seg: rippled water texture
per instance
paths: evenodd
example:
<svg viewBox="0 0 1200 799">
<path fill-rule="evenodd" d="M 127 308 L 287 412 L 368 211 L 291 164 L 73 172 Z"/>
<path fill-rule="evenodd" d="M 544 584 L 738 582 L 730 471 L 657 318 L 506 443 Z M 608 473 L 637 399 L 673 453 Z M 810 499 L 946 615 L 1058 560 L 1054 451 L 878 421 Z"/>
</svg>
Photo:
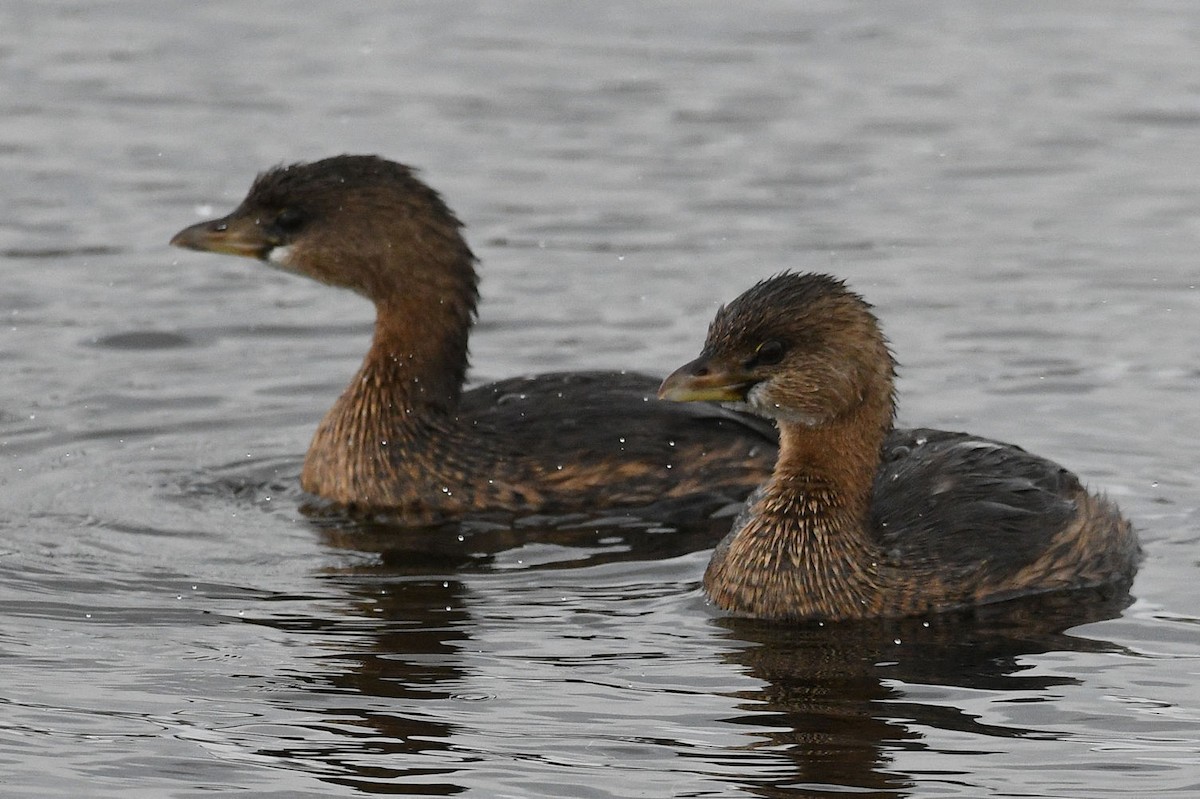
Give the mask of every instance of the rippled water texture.
<svg viewBox="0 0 1200 799">
<path fill-rule="evenodd" d="M 1200 6 L 1193 2 L 662 3 L 193 3 L 13 0 L 0 7 L 0 271 L 0 794 L 23 797 L 351 796 L 371 793 L 495 797 L 960 796 L 1195 796 L 1200 789 L 1200 607 L 1198 574 L 1200 426 Z M 836 272 L 874 302 L 901 362 L 901 420 L 1008 439 L 1068 464 L 1135 518 L 1148 550 L 1130 605 L 1086 600 L 890 625 L 789 628 L 720 619 L 705 605 L 697 583 L 718 529 L 661 530 L 594 521 L 407 534 L 307 512 L 295 478 L 311 431 L 364 353 L 372 311 L 361 299 L 238 259 L 171 250 L 165 242 L 181 226 L 231 207 L 265 166 L 340 152 L 375 152 L 418 165 L 464 219 L 483 266 L 483 306 L 473 345 L 474 382 L 554 368 L 635 368 L 660 374 L 695 355 L 716 303 L 784 267 Z"/>
</svg>

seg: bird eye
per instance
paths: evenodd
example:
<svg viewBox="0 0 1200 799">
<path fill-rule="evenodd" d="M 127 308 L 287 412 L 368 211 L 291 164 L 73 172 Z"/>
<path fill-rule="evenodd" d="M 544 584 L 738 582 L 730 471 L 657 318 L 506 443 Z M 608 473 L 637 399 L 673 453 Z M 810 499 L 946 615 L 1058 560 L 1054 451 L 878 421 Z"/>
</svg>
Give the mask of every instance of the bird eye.
<svg viewBox="0 0 1200 799">
<path fill-rule="evenodd" d="M 785 353 L 785 348 L 781 341 L 772 339 L 766 341 L 759 345 L 754 354 L 748 361 L 747 366 L 753 367 L 774 365 L 781 362 Z"/>
<path fill-rule="evenodd" d="M 293 208 L 285 208 L 276 217 L 272 225 L 278 232 L 286 234 L 294 233 L 302 227 L 305 221 L 304 215 L 299 211 Z"/>
</svg>

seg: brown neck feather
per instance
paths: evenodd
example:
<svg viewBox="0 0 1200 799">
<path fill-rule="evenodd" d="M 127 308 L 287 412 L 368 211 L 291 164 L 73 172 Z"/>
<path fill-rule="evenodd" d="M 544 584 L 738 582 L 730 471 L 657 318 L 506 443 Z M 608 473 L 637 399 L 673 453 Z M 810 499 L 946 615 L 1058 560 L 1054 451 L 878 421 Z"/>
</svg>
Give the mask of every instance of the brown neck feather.
<svg viewBox="0 0 1200 799">
<path fill-rule="evenodd" d="M 833 422 L 815 428 L 792 422 L 780 424 L 781 448 L 775 471 L 750 509 L 749 521 L 727 539 L 714 555 L 705 576 L 705 588 L 721 608 L 768 618 L 845 617 L 854 615 L 853 607 L 870 601 L 881 585 L 878 565 L 883 557 L 869 527 L 870 500 L 882 444 L 892 423 L 890 393 L 874 402 L 868 401 Z"/>
<path fill-rule="evenodd" d="M 373 340 L 359 373 L 359 379 L 375 374 L 384 379 L 389 401 L 397 408 L 419 409 L 421 414 L 452 414 L 459 401 L 468 365 L 468 337 L 474 311 L 474 302 L 464 302 L 459 294 L 430 298 L 426 292 L 415 292 L 410 295 L 377 302 L 377 316 Z M 353 382 L 346 393 L 353 393 L 356 387 Z M 405 417 L 396 420 L 403 425 Z"/>
<path fill-rule="evenodd" d="M 796 537 L 796 545 L 835 565 L 838 560 L 855 561 L 873 553 L 875 544 L 868 526 L 870 498 L 886 428 L 860 417 L 873 415 L 864 407 L 826 427 L 813 428 L 794 423 L 780 425 L 781 449 L 774 473 L 764 488 L 762 504 L 763 519 Z"/>
<path fill-rule="evenodd" d="M 377 316 L 373 340 L 358 372 L 319 425 L 308 451 L 301 482 L 306 490 L 339 502 L 401 507 L 425 501 L 438 473 L 447 466 L 442 455 L 455 448 L 460 428 L 456 415 L 468 362 L 467 344 L 476 301 L 473 269 L 462 270 L 456 286 L 447 277 L 441 281 L 411 281 L 411 285 L 387 287 L 375 293 Z"/>
</svg>

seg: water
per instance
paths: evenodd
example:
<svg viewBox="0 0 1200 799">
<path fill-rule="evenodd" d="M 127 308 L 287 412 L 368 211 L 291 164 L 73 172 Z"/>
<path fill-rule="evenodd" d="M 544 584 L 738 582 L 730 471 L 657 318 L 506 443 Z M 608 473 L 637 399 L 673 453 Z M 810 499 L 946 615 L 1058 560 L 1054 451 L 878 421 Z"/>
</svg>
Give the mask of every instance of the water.
<svg viewBox="0 0 1200 799">
<path fill-rule="evenodd" d="M 413 5 L 290 3 L 16 2 L 0 8 L 0 197 L 0 370 L 0 783 L 6 796 L 195 797 L 221 791 L 257 796 L 443 795 L 506 796 L 1196 796 L 1200 791 L 1198 536 L 1200 235 L 1200 8 L 1183 0 L 1143 3 L 651 4 L 444 3 Z M 705 605 L 697 583 L 717 529 L 668 532 L 601 523 L 545 529 L 448 531 L 436 540 L 307 514 L 295 478 L 313 425 L 355 369 L 369 336 L 370 310 L 360 299 L 240 260 L 172 251 L 165 242 L 180 226 L 232 207 L 260 168 L 340 152 L 377 152 L 418 165 L 464 219 L 483 266 L 483 307 L 473 346 L 473 381 L 557 368 L 632 368 L 661 373 L 694 356 L 716 304 L 780 268 L 821 269 L 843 276 L 875 303 L 902 364 L 901 421 L 967 430 L 1020 443 L 1069 465 L 1136 519 L 1148 551 L 1130 603 L 1014 608 L 975 620 L 799 629 L 721 620 Z"/>
</svg>

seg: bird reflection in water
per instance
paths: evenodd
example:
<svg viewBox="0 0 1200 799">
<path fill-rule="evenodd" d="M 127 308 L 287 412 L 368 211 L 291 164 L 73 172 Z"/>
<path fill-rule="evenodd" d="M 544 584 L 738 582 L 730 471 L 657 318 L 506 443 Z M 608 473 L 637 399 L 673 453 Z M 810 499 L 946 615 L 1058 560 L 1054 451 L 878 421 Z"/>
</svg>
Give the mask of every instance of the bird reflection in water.
<svg viewBox="0 0 1200 799">
<path fill-rule="evenodd" d="M 955 689 L 1012 695 L 1012 701 L 1037 702 L 1077 679 L 1035 668 L 1032 660 L 1043 653 L 1116 651 L 1113 644 L 1067 633 L 1072 627 L 1117 616 L 1131 599 L 1122 588 L 1046 595 L 923 619 L 782 625 L 740 618 L 697 619 L 695 629 L 653 632 L 621 628 L 629 604 L 653 604 L 660 586 L 608 576 L 602 594 L 621 596 L 622 605 L 589 608 L 618 637 L 594 644 L 572 627 L 571 611 L 548 604 L 537 584 L 595 581 L 596 568 L 626 563 L 630 571 L 682 555 L 679 582 L 689 584 L 687 553 L 705 552 L 728 525 L 726 518 L 699 532 L 593 525 L 579 519 L 528 521 L 529 529 L 461 525 L 461 550 L 419 551 L 417 542 L 458 540 L 458 535 L 430 537 L 414 529 L 408 542 L 385 524 L 373 529 L 361 520 L 310 519 L 331 551 L 351 555 L 357 564 L 327 570 L 326 579 L 346 596 L 345 617 L 310 620 L 313 633 L 345 641 L 334 658 L 339 668 L 308 684 L 329 719 L 313 723 L 341 735 L 315 756 L 334 772 L 328 779 L 364 790 L 448 795 L 480 787 L 473 765 L 485 760 L 498 712 L 479 691 L 491 678 L 522 710 L 505 724 L 502 746 L 531 747 L 511 780 L 534 779 L 548 753 L 535 750 L 547 730 L 521 728 L 574 694 L 540 676 L 570 672 L 571 663 L 587 662 L 590 673 L 611 657 L 614 686 L 639 662 L 680 662 L 678 675 L 660 689 L 684 697 L 699 693 L 727 698 L 731 715 L 711 721 L 744 726 L 743 744 L 716 748 L 655 736 L 629 746 L 667 747 L 688 760 L 681 770 L 710 781 L 714 775 L 748 794 L 766 797 L 840 796 L 849 788 L 872 797 L 907 797 L 924 777 L 897 769 L 895 753 L 925 748 L 926 731 L 961 733 L 974 739 L 1044 737 L 1054 732 L 985 721 L 955 703 Z M 616 735 L 602 719 L 644 700 L 645 690 L 631 690 L 576 709 L 581 729 L 563 731 L 566 738 Z M 698 644 L 715 651 L 731 670 L 730 686 L 752 677 L 762 685 L 723 693 L 707 679 L 689 675 L 687 665 Z M 494 588 L 530 541 L 555 547 L 555 557 L 517 567 L 528 576 L 516 593 Z M 539 678 L 506 680 L 499 675 L 518 673 L 531 656 Z M 579 590 L 574 613 L 596 590 L 594 585 Z M 495 624 L 503 625 L 507 650 L 496 649 Z M 671 725 L 647 715 L 646 728 Z M 659 642 L 660 651 L 647 651 L 647 640 Z M 672 641 L 691 653 L 668 649 Z"/>
</svg>

